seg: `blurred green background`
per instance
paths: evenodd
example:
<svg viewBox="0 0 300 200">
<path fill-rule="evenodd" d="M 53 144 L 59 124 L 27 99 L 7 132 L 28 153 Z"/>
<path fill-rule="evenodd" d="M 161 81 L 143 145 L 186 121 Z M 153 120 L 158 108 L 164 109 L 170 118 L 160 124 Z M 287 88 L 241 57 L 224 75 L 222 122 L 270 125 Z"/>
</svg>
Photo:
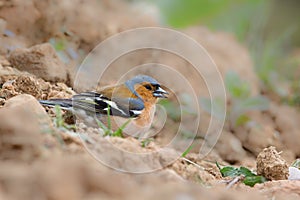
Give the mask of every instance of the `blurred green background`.
<svg viewBox="0 0 300 200">
<path fill-rule="evenodd" d="M 241 43 L 247 47 L 252 57 L 256 72 L 261 81 L 261 87 L 262 93 L 267 93 L 277 99 L 291 105 L 300 105 L 300 33 L 300 1 L 298 0 L 201 0 L 145 0 L 143 1 L 155 6 L 159 9 L 161 22 L 166 25 L 175 28 L 185 28 L 191 26 L 204 25 L 214 31 L 223 31 L 233 33 Z"/>
</svg>

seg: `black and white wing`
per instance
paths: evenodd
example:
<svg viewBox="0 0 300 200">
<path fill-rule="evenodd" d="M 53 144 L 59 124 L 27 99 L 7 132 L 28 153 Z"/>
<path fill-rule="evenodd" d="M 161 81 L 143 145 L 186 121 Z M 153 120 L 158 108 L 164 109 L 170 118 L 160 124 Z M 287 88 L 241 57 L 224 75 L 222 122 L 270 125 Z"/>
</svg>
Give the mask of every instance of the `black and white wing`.
<svg viewBox="0 0 300 200">
<path fill-rule="evenodd" d="M 86 112 L 108 115 L 108 110 L 110 110 L 110 115 L 115 116 L 119 116 L 127 118 L 137 117 L 141 114 L 144 107 L 144 103 L 141 99 L 135 98 L 120 98 L 114 97 L 111 99 L 106 97 L 102 94 L 94 92 L 87 92 L 75 95 L 70 99 L 60 99 L 40 100 L 41 105 L 50 106 L 60 105 L 62 109 L 70 110 L 72 109 L 77 110 L 83 110 Z"/>
<path fill-rule="evenodd" d="M 136 117 L 141 114 L 141 113 L 144 108 L 144 103 L 141 99 L 135 98 L 122 98 L 114 97 L 111 99 L 101 94 L 94 92 L 85 92 L 87 93 L 83 93 L 73 96 L 72 101 L 73 99 L 73 105 L 75 108 L 79 108 L 102 114 L 106 114 L 108 113 L 108 109 L 110 109 L 110 115 L 130 118 L 131 117 Z"/>
</svg>

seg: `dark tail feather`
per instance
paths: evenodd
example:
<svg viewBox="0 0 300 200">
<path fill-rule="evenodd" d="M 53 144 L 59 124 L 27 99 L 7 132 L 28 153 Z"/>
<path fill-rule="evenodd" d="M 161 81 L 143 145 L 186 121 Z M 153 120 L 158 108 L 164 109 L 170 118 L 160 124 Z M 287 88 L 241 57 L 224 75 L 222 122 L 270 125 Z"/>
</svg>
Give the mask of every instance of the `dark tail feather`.
<svg viewBox="0 0 300 200">
<path fill-rule="evenodd" d="M 42 106 L 56 107 L 54 106 L 59 105 L 62 109 L 66 109 L 67 110 L 71 108 L 72 108 L 72 100 L 70 99 L 51 99 L 49 100 L 39 100 L 40 104 L 44 105 Z"/>
</svg>

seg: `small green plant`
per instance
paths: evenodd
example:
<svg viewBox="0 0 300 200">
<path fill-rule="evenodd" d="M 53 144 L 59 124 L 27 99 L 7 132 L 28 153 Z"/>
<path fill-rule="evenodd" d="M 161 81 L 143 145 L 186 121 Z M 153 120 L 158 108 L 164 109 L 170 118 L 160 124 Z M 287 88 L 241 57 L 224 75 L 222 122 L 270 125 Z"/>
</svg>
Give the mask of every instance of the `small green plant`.
<svg viewBox="0 0 300 200">
<path fill-rule="evenodd" d="M 282 98 L 286 97 L 288 94 L 288 86 L 291 82 L 290 78 L 295 75 L 298 67 L 297 63 L 291 62 L 289 52 L 285 47 L 289 45 L 292 35 L 295 31 L 295 27 L 291 27 L 286 30 L 275 36 L 271 36 L 267 39 L 259 38 L 263 36 L 259 36 L 253 40 L 258 40 L 262 42 L 252 42 L 249 48 L 255 64 L 255 68 L 259 78 L 260 78 L 263 87 L 266 91 L 274 93 Z"/>
<path fill-rule="evenodd" d="M 62 130 L 66 132 L 69 132 L 69 130 L 73 130 L 72 131 L 76 130 L 76 129 L 75 125 L 70 125 L 66 123 L 65 122 L 62 112 L 61 107 L 58 105 L 57 104 L 54 108 L 55 115 L 54 122 L 55 127 Z M 43 132 L 45 133 L 53 135 L 62 146 L 65 146 L 65 143 L 59 131 L 55 130 L 51 128 L 49 129 L 47 129 Z"/>
<path fill-rule="evenodd" d="M 58 131 L 52 128 L 48 128 L 48 126 L 46 126 L 47 128 L 43 130 L 43 133 L 49 134 L 53 135 L 62 146 L 65 146 L 65 143 L 63 138 L 61 134 L 61 132 L 63 132 L 73 137 L 77 137 L 79 135 L 82 140 L 92 143 L 93 141 L 88 135 L 80 133 L 75 133 L 76 127 L 75 125 L 71 125 L 66 123 L 65 120 L 64 116 L 63 116 L 61 107 L 58 105 L 57 104 L 54 108 L 55 115 L 54 122 L 55 127 L 62 131 Z"/>
<path fill-rule="evenodd" d="M 58 39 L 52 38 L 49 40 L 49 43 L 53 46 L 56 51 L 64 51 L 67 47 L 67 41 L 62 39 Z"/>
<path fill-rule="evenodd" d="M 147 138 L 141 141 L 141 146 L 145 148 L 146 147 L 153 141 L 155 140 L 152 138 Z"/>
<path fill-rule="evenodd" d="M 244 184 L 252 187 L 256 184 L 259 183 L 263 183 L 267 181 L 267 180 L 265 177 L 256 175 L 249 169 L 245 167 L 242 167 L 242 166 L 238 168 L 230 166 L 226 166 L 222 168 L 220 166 L 217 161 L 216 164 L 221 173 L 223 177 L 230 177 L 234 178 L 241 177 L 239 178 L 241 181 L 242 179 Z"/>
<path fill-rule="evenodd" d="M 186 155 L 192 150 L 194 146 L 192 145 L 190 145 L 181 155 L 181 159 L 195 166 L 201 170 L 204 171 L 204 167 L 203 167 L 196 163 L 186 158 Z"/>
<path fill-rule="evenodd" d="M 283 97 L 283 102 L 291 106 L 298 106 L 299 108 L 300 104 L 300 80 L 291 80 L 291 84 L 288 85 L 292 86 L 290 88 L 289 96 L 288 94 L 286 97 Z M 299 65 L 300 67 L 300 63 L 299 61 Z"/>
<path fill-rule="evenodd" d="M 55 112 L 56 116 L 54 120 L 55 124 L 55 125 L 57 128 L 61 128 L 69 130 L 76 130 L 76 129 L 75 125 L 71 125 L 64 122 L 66 121 L 64 120 L 61 108 L 59 105 L 56 105 L 55 108 Z"/>
<path fill-rule="evenodd" d="M 251 96 L 251 89 L 249 83 L 242 81 L 236 72 L 230 71 L 226 74 L 225 81 L 225 85 L 226 89 L 229 94 L 230 98 L 226 119 L 230 122 L 231 126 L 235 127 L 243 125 L 251 119 L 247 115 L 248 111 L 258 110 L 263 111 L 269 109 L 269 100 L 265 97 L 261 95 Z M 200 98 L 200 105 L 205 111 L 218 118 L 220 118 L 223 116 L 222 114 L 225 108 L 222 106 L 221 102 L 222 102 L 220 98 L 216 98 L 212 100 L 205 98 Z M 212 105 L 215 105 L 215 110 L 212 114 Z"/>
<path fill-rule="evenodd" d="M 65 63 L 69 63 L 72 61 L 76 61 L 80 62 L 81 58 L 82 60 L 83 58 L 81 54 L 83 53 L 81 49 L 77 49 L 77 47 L 73 44 L 66 39 L 68 38 L 59 38 L 61 39 L 55 38 L 50 38 L 48 42 L 50 43 L 55 50 L 60 59 Z M 75 36 L 73 35 L 72 37 L 74 38 Z"/>
<path fill-rule="evenodd" d="M 98 125 L 104 132 L 104 136 L 122 137 L 123 137 L 123 131 L 128 124 L 130 123 L 131 119 L 128 120 L 123 124 L 115 131 L 113 131 L 111 125 L 111 121 L 110 108 L 108 105 L 107 114 L 107 126 L 101 122 L 101 121 L 96 118 L 95 119 Z"/>
<path fill-rule="evenodd" d="M 229 116 L 228 116 L 230 121 L 233 126 L 237 126 L 242 125 L 249 121 L 250 120 L 246 113 L 249 111 L 257 110 L 264 111 L 262 110 L 267 110 L 269 107 L 269 100 L 265 97 L 261 95 L 259 95 L 252 97 L 251 94 L 251 89 L 249 83 L 246 82 L 241 80 L 237 73 L 233 71 L 229 71 L 226 75 L 225 80 L 225 86 L 230 96 Z"/>
<path fill-rule="evenodd" d="M 195 146 L 191 145 L 182 153 L 181 157 L 185 157 L 193 148 Z"/>
</svg>

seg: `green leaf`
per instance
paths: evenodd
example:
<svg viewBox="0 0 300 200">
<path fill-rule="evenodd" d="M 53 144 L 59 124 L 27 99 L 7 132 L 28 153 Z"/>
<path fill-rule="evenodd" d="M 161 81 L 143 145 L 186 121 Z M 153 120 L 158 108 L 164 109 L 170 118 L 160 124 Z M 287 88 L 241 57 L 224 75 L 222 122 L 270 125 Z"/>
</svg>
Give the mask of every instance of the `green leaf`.
<svg viewBox="0 0 300 200">
<path fill-rule="evenodd" d="M 237 73 L 233 71 L 228 71 L 225 77 L 225 85 L 227 90 L 230 94 L 232 98 L 235 98 L 244 99 L 249 97 L 251 92 L 249 84 L 241 80 Z"/>
<path fill-rule="evenodd" d="M 55 105 L 55 114 L 56 116 L 54 120 L 55 124 L 57 128 L 64 128 L 68 130 L 76 130 L 76 126 L 74 125 L 70 125 L 66 123 L 65 122 L 62 112 L 62 110 L 60 106 L 59 105 Z"/>
<path fill-rule="evenodd" d="M 247 111 L 258 110 L 262 111 L 263 110 L 268 110 L 269 108 L 269 100 L 267 98 L 260 95 L 258 96 L 249 98 L 242 101 L 238 104 L 240 110 Z"/>
<path fill-rule="evenodd" d="M 195 146 L 191 145 L 182 153 L 181 157 L 185 157 L 193 148 Z"/>
<path fill-rule="evenodd" d="M 245 167 L 240 166 L 242 167 L 239 168 L 239 172 L 240 174 L 246 176 L 244 177 L 252 176 L 256 176 L 256 174 L 255 174 L 249 169 Z"/>
<path fill-rule="evenodd" d="M 55 105 L 55 111 L 56 117 L 55 119 L 56 127 L 63 127 L 63 123 L 64 123 L 62 115 L 61 107 L 59 105 Z"/>
<path fill-rule="evenodd" d="M 262 176 L 258 176 L 251 171 L 251 170 L 247 168 L 242 166 L 238 168 L 232 167 L 233 166 L 228 166 L 224 167 L 221 169 L 218 163 L 216 163 L 223 177 L 235 177 L 243 175 L 245 177 L 243 181 L 244 184 L 252 187 L 257 183 L 262 183 L 267 181 L 267 179 L 266 178 Z"/>
<path fill-rule="evenodd" d="M 60 39 L 51 38 L 49 41 L 49 43 L 53 46 L 56 51 L 62 51 L 66 49 L 66 41 L 62 39 L 58 40 Z"/>
<path fill-rule="evenodd" d="M 259 95 L 259 96 L 247 98 L 248 99 L 240 99 L 232 102 L 234 103 L 231 106 L 230 118 L 235 126 L 238 126 L 243 125 L 249 121 L 250 119 L 246 114 L 246 112 L 250 111 L 259 110 L 259 111 L 268 110 L 269 108 L 269 100 L 265 97 Z"/>
<path fill-rule="evenodd" d="M 141 142 L 141 146 L 145 148 L 146 147 L 150 144 L 150 142 L 154 141 L 154 139 L 152 138 L 147 138 L 142 141 Z"/>
<path fill-rule="evenodd" d="M 107 122 L 108 126 L 106 127 L 101 121 L 97 119 L 97 117 L 94 118 L 100 128 L 103 129 L 104 133 L 104 136 L 108 136 L 107 135 L 115 137 L 123 137 L 122 133 L 123 133 L 124 128 L 130 123 L 131 119 L 128 120 L 123 124 L 114 132 L 112 132 L 111 125 L 110 108 L 108 105 L 107 116 Z"/>
<path fill-rule="evenodd" d="M 131 121 L 131 119 L 127 120 L 123 125 L 122 123 L 121 127 L 117 128 L 119 129 L 113 133 L 112 132 L 112 136 L 119 137 L 123 137 L 122 133 L 125 128 Z"/>
<path fill-rule="evenodd" d="M 98 117 L 96 117 L 94 118 L 98 125 L 104 132 L 104 136 L 110 135 L 110 131 L 101 121 L 96 118 Z"/>
<path fill-rule="evenodd" d="M 108 130 L 111 130 L 111 122 L 110 111 L 110 107 L 108 104 L 107 111 L 107 126 Z"/>
<path fill-rule="evenodd" d="M 221 168 L 218 162 L 216 160 L 216 165 L 219 170 L 220 172 L 221 170 Z"/>
<path fill-rule="evenodd" d="M 236 119 L 235 124 L 237 126 L 241 126 L 245 124 L 250 121 L 250 118 L 246 115 L 241 115 Z"/>
<path fill-rule="evenodd" d="M 225 166 L 227 167 L 223 167 L 220 171 L 223 177 L 228 177 L 226 176 L 233 177 L 243 175 L 246 177 L 251 176 L 256 176 L 252 171 L 245 167 L 236 168 L 231 166 Z"/>
<path fill-rule="evenodd" d="M 246 176 L 244 180 L 243 181 L 244 184 L 252 187 L 256 184 L 259 183 L 263 183 L 267 181 L 267 179 L 265 177 L 261 176 L 253 175 L 255 176 Z"/>
<path fill-rule="evenodd" d="M 223 167 L 220 171 L 223 177 L 235 177 L 239 175 L 240 175 L 239 170 L 237 168 L 229 166 L 225 166 L 227 167 Z"/>
</svg>

